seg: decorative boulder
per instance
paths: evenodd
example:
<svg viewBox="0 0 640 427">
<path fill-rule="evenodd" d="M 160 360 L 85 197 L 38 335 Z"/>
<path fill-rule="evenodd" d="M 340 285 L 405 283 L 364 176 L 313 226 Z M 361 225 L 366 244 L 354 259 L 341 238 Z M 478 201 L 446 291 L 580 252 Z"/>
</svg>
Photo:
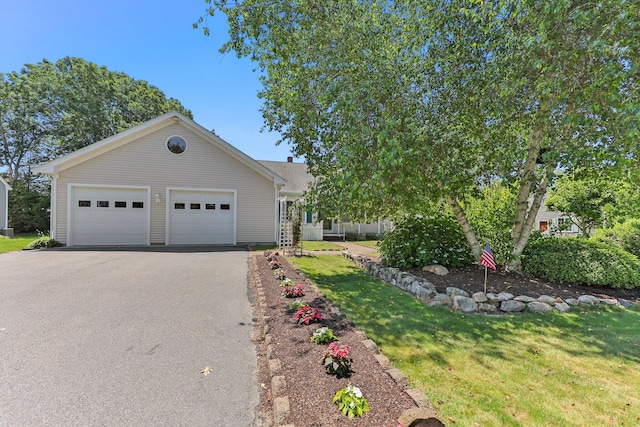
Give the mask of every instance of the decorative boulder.
<svg viewBox="0 0 640 427">
<path fill-rule="evenodd" d="M 567 303 L 563 302 L 559 303 L 558 302 L 555 306 L 555 309 L 562 313 L 568 312 L 570 311 L 570 307 Z"/>
<path fill-rule="evenodd" d="M 446 290 L 446 294 L 451 298 L 455 297 L 456 296 L 460 296 L 469 297 L 469 294 L 465 291 L 461 289 L 454 287 L 447 287 Z"/>
<path fill-rule="evenodd" d="M 449 272 L 447 268 L 441 265 L 433 264 L 435 265 L 428 265 L 423 267 L 423 270 L 437 275 L 443 276 L 448 274 Z"/>
<path fill-rule="evenodd" d="M 578 299 L 579 303 L 583 305 L 599 305 L 600 303 L 600 299 L 596 297 L 589 295 L 581 295 Z"/>
<path fill-rule="evenodd" d="M 538 313 L 550 313 L 553 311 L 553 307 L 550 305 L 544 302 L 535 301 L 528 304 L 528 308 L 531 312 Z"/>
<path fill-rule="evenodd" d="M 477 303 L 483 303 L 488 301 L 488 300 L 486 296 L 483 292 L 477 292 L 472 295 L 473 300 Z"/>
<path fill-rule="evenodd" d="M 519 312 L 523 311 L 526 307 L 526 304 L 522 302 L 513 300 L 509 300 L 507 301 L 502 301 L 500 306 L 500 310 L 506 312 Z"/>
<path fill-rule="evenodd" d="M 472 313 L 476 311 L 478 307 L 476 302 L 471 298 L 459 295 L 453 296 L 453 304 L 452 309 L 466 313 Z"/>
</svg>

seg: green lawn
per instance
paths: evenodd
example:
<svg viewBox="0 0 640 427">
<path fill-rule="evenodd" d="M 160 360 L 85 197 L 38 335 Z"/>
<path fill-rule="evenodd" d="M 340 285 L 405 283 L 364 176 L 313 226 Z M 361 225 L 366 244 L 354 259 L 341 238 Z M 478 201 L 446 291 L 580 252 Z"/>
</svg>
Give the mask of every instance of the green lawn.
<svg viewBox="0 0 640 427">
<path fill-rule="evenodd" d="M 9 252 L 16 251 L 23 249 L 30 243 L 37 238 L 38 238 L 38 234 L 25 234 L 21 235 L 17 235 L 12 239 L 0 237 L 0 254 Z"/>
<path fill-rule="evenodd" d="M 303 241 L 302 248 L 306 251 L 342 251 L 343 247 L 330 242 L 324 241 Z"/>
<path fill-rule="evenodd" d="M 640 425 L 640 309 L 586 309 L 565 314 L 538 315 L 528 314 L 498 316 L 464 315 L 437 308 L 431 308 L 396 289 L 371 278 L 344 258 L 328 255 L 314 257 L 291 258 L 291 262 L 305 273 L 333 302 L 377 343 L 385 355 L 408 376 L 413 387 L 420 388 L 430 399 L 442 420 L 448 425 L 465 426 L 625 426 Z"/>
<path fill-rule="evenodd" d="M 369 247 L 374 249 L 378 249 L 379 247 L 378 245 L 379 241 L 375 240 L 368 240 L 364 241 L 355 241 L 351 243 L 353 243 L 364 246 Z"/>
</svg>

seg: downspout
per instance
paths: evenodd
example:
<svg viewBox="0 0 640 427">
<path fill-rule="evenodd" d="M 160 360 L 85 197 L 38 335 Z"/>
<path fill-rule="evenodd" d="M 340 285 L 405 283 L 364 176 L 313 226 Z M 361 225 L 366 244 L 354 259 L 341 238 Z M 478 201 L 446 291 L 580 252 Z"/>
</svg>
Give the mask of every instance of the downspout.
<svg viewBox="0 0 640 427">
<path fill-rule="evenodd" d="M 50 226 L 49 235 L 51 239 L 57 240 L 57 203 L 57 189 L 58 185 L 59 173 L 55 173 L 51 174 L 51 190 L 50 213 Z"/>
</svg>

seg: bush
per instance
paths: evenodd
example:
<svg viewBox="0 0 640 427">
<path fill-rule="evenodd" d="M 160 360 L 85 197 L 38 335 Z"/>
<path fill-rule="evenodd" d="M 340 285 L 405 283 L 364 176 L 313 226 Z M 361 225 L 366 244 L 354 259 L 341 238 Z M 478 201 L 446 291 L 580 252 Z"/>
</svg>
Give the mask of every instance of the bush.
<svg viewBox="0 0 640 427">
<path fill-rule="evenodd" d="M 527 274 L 558 282 L 582 285 L 632 289 L 640 285 L 640 260 L 635 256 L 619 248 L 599 242 L 585 239 L 547 237 L 531 241 L 523 253 L 522 262 L 523 271 Z"/>
<path fill-rule="evenodd" d="M 435 217 L 424 217 L 418 216 L 406 216 L 397 223 L 395 229 L 385 235 L 380 245 L 380 250 L 383 262 L 388 265 L 403 268 L 420 267 L 431 264 L 438 264 L 450 267 L 458 267 L 470 264 L 473 260 L 467 241 L 457 222 L 452 216 L 446 215 Z"/>
<path fill-rule="evenodd" d="M 25 249 L 31 250 L 45 248 L 60 247 L 64 245 L 56 240 L 52 239 L 48 236 L 40 236 L 35 240 L 30 243 Z"/>
<path fill-rule="evenodd" d="M 618 224 L 611 228 L 603 229 L 599 229 L 592 235 L 591 239 L 595 241 L 611 244 L 635 255 L 636 256 L 640 257 L 640 219 L 628 219 L 625 222 Z"/>
</svg>

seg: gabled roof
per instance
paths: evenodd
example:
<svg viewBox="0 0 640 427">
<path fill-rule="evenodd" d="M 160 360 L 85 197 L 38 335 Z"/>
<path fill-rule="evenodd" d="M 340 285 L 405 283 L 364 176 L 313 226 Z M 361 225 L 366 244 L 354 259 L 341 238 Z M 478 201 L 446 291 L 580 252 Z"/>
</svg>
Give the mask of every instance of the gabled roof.
<svg viewBox="0 0 640 427">
<path fill-rule="evenodd" d="M 175 123 L 180 123 L 229 155 L 265 177 L 273 180 L 274 184 L 285 185 L 287 181 L 275 172 L 264 166 L 192 120 L 176 111 L 171 111 L 151 120 L 136 126 L 100 141 L 48 162 L 33 169 L 34 173 L 52 175 L 103 154 L 140 138 Z"/>
<path fill-rule="evenodd" d="M 12 188 L 0 175 L 0 183 L 2 183 L 5 187 L 8 190 L 6 191 L 12 190 Z"/>
<path fill-rule="evenodd" d="M 314 182 L 314 178 L 308 171 L 307 165 L 304 163 L 300 163 L 273 161 L 257 161 L 280 176 L 284 178 L 287 182 L 285 186 L 280 189 L 280 194 L 286 196 L 301 196 L 308 190 L 311 183 Z"/>
</svg>

